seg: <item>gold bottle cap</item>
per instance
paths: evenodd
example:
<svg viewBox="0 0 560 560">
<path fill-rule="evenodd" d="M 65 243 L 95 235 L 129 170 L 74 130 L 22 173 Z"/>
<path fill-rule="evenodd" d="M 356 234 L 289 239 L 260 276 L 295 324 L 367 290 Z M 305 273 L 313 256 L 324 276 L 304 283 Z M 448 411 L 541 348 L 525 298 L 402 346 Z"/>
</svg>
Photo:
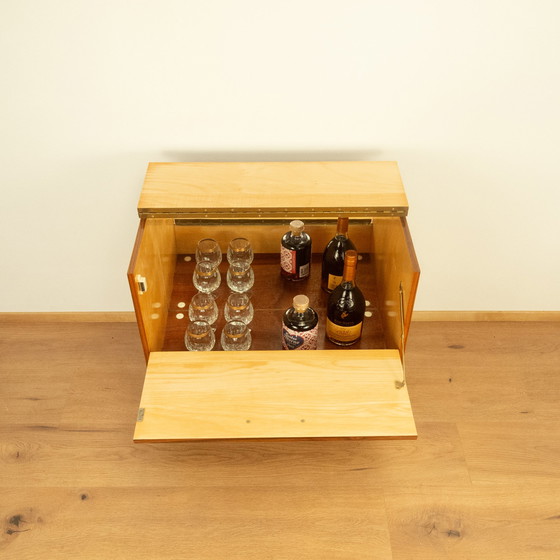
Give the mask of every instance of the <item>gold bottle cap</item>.
<svg viewBox="0 0 560 560">
<path fill-rule="evenodd" d="M 358 257 L 357 251 L 353 250 L 348 250 L 345 254 L 344 261 L 343 278 L 342 282 L 355 282 L 356 272 L 357 263 Z"/>
<path fill-rule="evenodd" d="M 347 250 L 345 254 L 345 265 L 347 264 L 348 267 L 355 267 L 357 263 L 358 258 L 358 254 L 356 250 Z"/>
<path fill-rule="evenodd" d="M 300 313 L 304 312 L 308 309 L 309 305 L 309 298 L 305 295 L 298 295 L 293 298 L 293 306 L 296 311 Z"/>
</svg>

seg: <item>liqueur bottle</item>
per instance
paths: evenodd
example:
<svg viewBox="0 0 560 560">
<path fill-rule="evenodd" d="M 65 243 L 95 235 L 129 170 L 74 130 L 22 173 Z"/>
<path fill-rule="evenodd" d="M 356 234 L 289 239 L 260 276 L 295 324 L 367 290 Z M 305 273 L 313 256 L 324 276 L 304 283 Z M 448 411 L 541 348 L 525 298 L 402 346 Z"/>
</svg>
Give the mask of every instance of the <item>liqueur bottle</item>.
<svg viewBox="0 0 560 560">
<path fill-rule="evenodd" d="M 290 280 L 296 281 L 305 279 L 310 275 L 311 256 L 311 238 L 304 230 L 304 223 L 300 220 L 295 220 L 290 223 L 290 230 L 282 237 L 280 259 L 282 276 Z"/>
<path fill-rule="evenodd" d="M 345 255 L 347 250 L 355 250 L 354 244 L 348 237 L 348 217 L 339 217 L 337 224 L 337 231 L 335 236 L 330 240 L 325 249 L 323 254 L 321 286 L 324 291 L 330 293 L 341 283 L 343 274 Z"/>
<path fill-rule="evenodd" d="M 282 341 L 283 349 L 292 350 L 313 350 L 317 348 L 318 328 L 318 314 L 309 305 L 309 298 L 304 295 L 298 295 L 293 298 L 293 306 L 286 310 L 283 316 Z"/>
<path fill-rule="evenodd" d="M 328 339 L 337 345 L 348 346 L 358 341 L 361 336 L 365 307 L 365 299 L 360 289 L 356 286 L 355 281 L 357 261 L 357 252 L 353 250 L 347 250 L 345 258 L 342 282 L 330 294 L 327 306 L 327 317 L 326 334 Z"/>
</svg>

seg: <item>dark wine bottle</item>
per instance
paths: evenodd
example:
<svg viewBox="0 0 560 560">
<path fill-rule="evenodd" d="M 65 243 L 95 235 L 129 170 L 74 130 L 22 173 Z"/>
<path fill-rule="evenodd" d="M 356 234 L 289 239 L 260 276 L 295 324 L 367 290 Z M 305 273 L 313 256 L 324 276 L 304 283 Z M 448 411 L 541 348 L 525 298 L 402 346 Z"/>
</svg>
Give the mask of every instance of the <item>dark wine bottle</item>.
<svg viewBox="0 0 560 560">
<path fill-rule="evenodd" d="M 327 315 L 326 336 L 332 342 L 341 346 L 349 346 L 360 340 L 365 312 L 365 300 L 361 291 L 355 283 L 357 260 L 357 253 L 354 249 L 346 251 L 342 281 L 330 294 L 327 306 Z"/>
<path fill-rule="evenodd" d="M 305 279 L 310 275 L 312 241 L 310 237 L 304 230 L 304 223 L 300 220 L 295 220 L 290 223 L 290 230 L 282 238 L 280 256 L 281 272 L 282 276 L 290 280 L 296 281 Z"/>
<path fill-rule="evenodd" d="M 292 350 L 312 350 L 317 348 L 318 328 L 318 314 L 309 305 L 309 298 L 304 295 L 298 295 L 293 298 L 293 306 L 286 310 L 283 316 L 282 338 L 283 349 Z"/>
<path fill-rule="evenodd" d="M 324 291 L 330 293 L 341 283 L 343 274 L 345 255 L 347 250 L 354 250 L 356 249 L 353 243 L 348 237 L 348 217 L 339 217 L 337 224 L 337 231 L 335 236 L 330 240 L 325 249 L 323 254 L 321 286 Z"/>
</svg>

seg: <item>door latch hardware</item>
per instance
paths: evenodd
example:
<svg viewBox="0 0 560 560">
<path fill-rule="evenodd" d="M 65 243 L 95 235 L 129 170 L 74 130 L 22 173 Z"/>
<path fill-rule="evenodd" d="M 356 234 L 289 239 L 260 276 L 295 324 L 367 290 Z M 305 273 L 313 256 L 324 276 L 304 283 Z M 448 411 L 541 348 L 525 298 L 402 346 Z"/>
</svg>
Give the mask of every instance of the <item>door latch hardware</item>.
<svg viewBox="0 0 560 560">
<path fill-rule="evenodd" d="M 137 283 L 139 294 L 144 294 L 147 290 L 147 279 L 139 274 L 137 274 L 135 278 Z"/>
</svg>

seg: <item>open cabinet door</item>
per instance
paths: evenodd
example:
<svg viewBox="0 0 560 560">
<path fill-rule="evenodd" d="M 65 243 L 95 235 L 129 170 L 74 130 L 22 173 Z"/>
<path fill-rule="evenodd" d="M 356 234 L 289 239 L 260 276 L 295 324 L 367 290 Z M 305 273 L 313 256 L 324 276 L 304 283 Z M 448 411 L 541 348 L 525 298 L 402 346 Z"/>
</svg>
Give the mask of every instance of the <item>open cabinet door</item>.
<svg viewBox="0 0 560 560">
<path fill-rule="evenodd" d="M 374 218 L 373 237 L 373 250 L 378 294 L 384 327 L 387 348 L 399 348 L 403 357 L 411 320 L 420 273 L 419 267 L 406 219 L 402 217 Z"/>
<path fill-rule="evenodd" d="M 416 437 L 416 430 L 406 387 L 398 389 L 397 384 L 402 378 L 403 372 L 398 350 L 355 350 L 351 352 L 335 352 L 327 350 L 313 351 L 313 360 L 309 360 L 310 352 L 265 351 L 225 352 L 212 353 L 210 360 L 207 352 L 155 352 L 150 355 L 134 438 L 135 442 L 153 442 L 225 439 L 347 438 L 412 439 Z"/>
<path fill-rule="evenodd" d="M 161 350 L 163 343 L 167 318 L 169 303 L 173 286 L 173 278 L 176 260 L 176 254 L 174 226 L 172 219 L 141 219 L 127 275 L 146 361 L 152 351 Z"/>
</svg>

